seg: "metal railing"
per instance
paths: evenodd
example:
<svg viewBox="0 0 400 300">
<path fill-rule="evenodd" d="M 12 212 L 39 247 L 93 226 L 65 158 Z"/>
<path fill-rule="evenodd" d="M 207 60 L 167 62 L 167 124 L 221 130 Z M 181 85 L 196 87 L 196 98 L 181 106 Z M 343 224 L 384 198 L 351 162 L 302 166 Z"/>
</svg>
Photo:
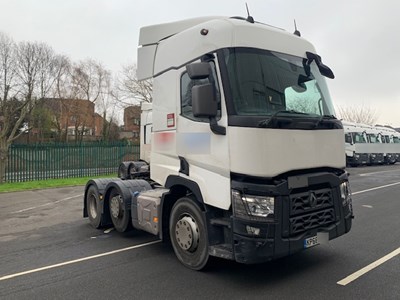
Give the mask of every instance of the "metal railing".
<svg viewBox="0 0 400 300">
<path fill-rule="evenodd" d="M 72 144 L 68 143 L 34 144 L 16 144 L 11 146 L 9 150 L 8 163 L 5 178 L 6 182 L 17 182 L 58 178 L 83 177 L 100 175 L 105 174 L 117 173 L 118 167 L 122 161 L 133 160 L 138 160 L 140 151 L 138 144 L 131 144 L 125 142 L 103 142 Z"/>
</svg>

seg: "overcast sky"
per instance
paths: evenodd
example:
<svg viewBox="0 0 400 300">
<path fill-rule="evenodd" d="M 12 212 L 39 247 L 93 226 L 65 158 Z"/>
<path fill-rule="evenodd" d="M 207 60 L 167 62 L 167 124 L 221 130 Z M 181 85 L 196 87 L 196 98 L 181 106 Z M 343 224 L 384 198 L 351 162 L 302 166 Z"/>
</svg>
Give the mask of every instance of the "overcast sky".
<svg viewBox="0 0 400 300">
<path fill-rule="evenodd" d="M 143 0 L 0 0 L 0 31 L 7 33 L 16 41 L 40 41 L 52 46 L 57 53 L 66 55 L 77 61 L 90 57 L 100 62 L 114 73 L 118 71 L 121 65 L 135 61 L 139 30 L 142 26 L 201 16 L 246 16 L 245 2 L 247 2 L 252 16 L 258 21 L 276 26 L 294 32 L 293 20 L 295 19 L 303 37 L 312 42 L 325 63 L 333 69 L 336 79 L 328 81 L 332 97 L 337 106 L 362 105 L 373 108 L 379 114 L 378 123 L 400 127 L 400 0 L 337 0 L 333 1 L 313 0 Z"/>
</svg>

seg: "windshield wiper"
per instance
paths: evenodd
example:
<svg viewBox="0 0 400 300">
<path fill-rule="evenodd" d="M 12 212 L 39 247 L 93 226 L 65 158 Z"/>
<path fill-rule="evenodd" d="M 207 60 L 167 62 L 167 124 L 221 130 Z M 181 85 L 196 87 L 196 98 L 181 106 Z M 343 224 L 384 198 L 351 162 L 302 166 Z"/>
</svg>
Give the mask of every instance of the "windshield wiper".
<svg viewBox="0 0 400 300">
<path fill-rule="evenodd" d="M 341 123 L 335 116 L 331 115 L 323 115 L 319 117 L 315 123 L 314 126 L 315 129 L 339 129 L 343 128 Z"/>
<path fill-rule="evenodd" d="M 282 114 L 286 114 L 305 115 L 309 115 L 306 113 L 304 113 L 293 110 L 280 110 L 271 115 L 268 119 L 263 120 L 259 122 L 258 127 L 263 128 L 276 127 L 272 125 L 275 120 L 277 124 L 274 125 L 283 124 L 289 124 L 293 122 L 292 118 L 283 118 L 278 115 Z"/>
<path fill-rule="evenodd" d="M 331 115 L 322 115 L 318 120 L 315 125 L 316 128 L 320 126 L 319 125 L 325 121 L 326 120 L 337 120 L 337 118 L 335 116 Z"/>
</svg>

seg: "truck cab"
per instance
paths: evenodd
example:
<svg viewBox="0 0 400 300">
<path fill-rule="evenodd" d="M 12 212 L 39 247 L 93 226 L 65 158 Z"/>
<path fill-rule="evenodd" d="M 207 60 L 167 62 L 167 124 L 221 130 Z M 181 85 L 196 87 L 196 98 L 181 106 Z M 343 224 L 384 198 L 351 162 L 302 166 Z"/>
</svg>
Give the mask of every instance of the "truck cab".
<svg viewBox="0 0 400 300">
<path fill-rule="evenodd" d="M 137 77 L 141 80 L 151 79 L 153 83 L 153 103 L 142 106 L 141 161 L 120 164 L 124 180 L 92 180 L 86 185 L 84 214 L 96 229 L 111 220 L 117 231 L 125 231 L 131 226 L 148 232 L 170 242 L 179 261 L 188 268 L 200 270 L 206 266 L 210 256 L 228 259 L 247 264 L 267 261 L 289 255 L 336 238 L 350 231 L 353 217 L 351 194 L 345 164 L 343 129 L 342 122 L 334 117 L 335 113 L 325 78 L 334 78 L 333 72 L 324 64 L 312 44 L 295 34 L 265 24 L 254 22 L 253 18 L 205 17 L 143 27 L 140 32 L 137 67 Z"/>
<path fill-rule="evenodd" d="M 366 130 L 370 127 L 367 125 L 359 124 L 352 122 L 347 121 L 343 121 L 344 132 L 345 136 L 345 143 L 346 161 L 347 165 L 352 166 L 366 165 L 370 163 L 370 156 L 369 152 L 367 135 Z"/>
<path fill-rule="evenodd" d="M 385 154 L 385 145 L 383 142 L 383 138 L 382 134 L 379 129 L 373 126 L 370 126 L 367 130 L 367 138 L 369 143 L 370 155 L 370 164 L 374 165 L 379 164 L 383 164 L 385 159 L 384 160 Z"/>
<path fill-rule="evenodd" d="M 150 170 L 150 178 L 171 191 L 164 197 L 164 203 L 185 196 L 186 202 L 192 201 L 199 208 L 207 228 L 207 252 L 216 256 L 227 257 L 245 263 L 261 262 L 293 253 L 312 245 L 317 236 L 333 239 L 349 231 L 352 217 L 351 200 L 345 163 L 342 123 L 334 117 L 335 113 L 324 76 L 333 77 L 331 70 L 323 64 L 312 44 L 300 37 L 277 28 L 239 18 L 211 17 L 151 26 L 142 28 L 139 41 L 137 74 L 139 79 L 153 78 L 153 131 Z M 182 261 L 191 252 L 177 242 L 173 233 L 171 237 L 175 251 Z M 198 230 L 194 223 L 188 222 L 188 228 Z M 176 233 L 179 239 L 191 240 Z M 187 221 L 185 213 L 180 220 Z M 164 227 L 174 228 L 175 224 Z"/>
<path fill-rule="evenodd" d="M 394 132 L 390 137 L 394 144 L 395 148 L 395 154 L 396 162 L 399 162 L 400 164 L 400 133 L 398 132 Z"/>
<path fill-rule="evenodd" d="M 391 128 L 383 126 L 376 126 L 375 128 L 378 130 L 384 147 L 384 163 L 387 164 L 392 164 L 396 163 L 398 157 L 398 153 L 399 151 L 398 147 L 395 143 L 394 136 L 399 133 L 395 130 Z"/>
</svg>

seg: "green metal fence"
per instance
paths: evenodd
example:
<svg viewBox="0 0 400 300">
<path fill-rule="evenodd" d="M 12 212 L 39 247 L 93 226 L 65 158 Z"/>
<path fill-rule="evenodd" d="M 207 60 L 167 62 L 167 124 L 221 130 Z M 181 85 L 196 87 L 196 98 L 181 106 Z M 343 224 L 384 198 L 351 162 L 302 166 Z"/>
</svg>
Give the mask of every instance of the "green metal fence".
<svg viewBox="0 0 400 300">
<path fill-rule="evenodd" d="M 117 173 L 118 166 L 123 161 L 139 159 L 139 145 L 125 142 L 101 143 L 97 142 L 95 143 L 69 144 L 36 144 L 12 145 L 9 150 L 9 154 L 8 165 L 6 171 L 6 182 L 17 182 L 48 179 L 53 178 L 85 177 L 106 174 Z"/>
</svg>

